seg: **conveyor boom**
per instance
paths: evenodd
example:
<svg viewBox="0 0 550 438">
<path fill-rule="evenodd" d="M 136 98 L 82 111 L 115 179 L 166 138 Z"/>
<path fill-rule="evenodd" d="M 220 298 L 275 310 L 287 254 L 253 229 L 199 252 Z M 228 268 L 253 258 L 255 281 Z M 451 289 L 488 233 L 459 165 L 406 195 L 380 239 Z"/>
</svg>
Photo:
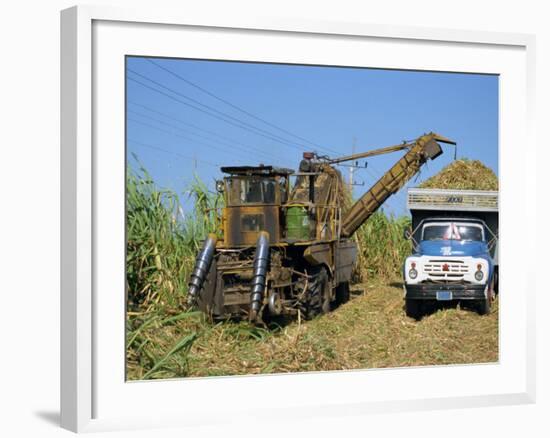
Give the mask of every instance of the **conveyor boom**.
<svg viewBox="0 0 550 438">
<path fill-rule="evenodd" d="M 354 204 L 342 219 L 342 224 L 341 237 L 350 237 L 368 218 L 373 215 L 387 199 L 405 185 L 412 177 L 418 173 L 422 165 L 429 159 L 436 159 L 442 152 L 441 146 L 437 142 L 452 144 L 456 143 L 433 132 L 420 137 L 412 143 L 401 145 L 401 149 L 408 149 L 407 153 L 399 160 L 357 201 Z M 386 152 L 391 152 L 399 149 L 395 146 L 388 149 Z"/>
</svg>

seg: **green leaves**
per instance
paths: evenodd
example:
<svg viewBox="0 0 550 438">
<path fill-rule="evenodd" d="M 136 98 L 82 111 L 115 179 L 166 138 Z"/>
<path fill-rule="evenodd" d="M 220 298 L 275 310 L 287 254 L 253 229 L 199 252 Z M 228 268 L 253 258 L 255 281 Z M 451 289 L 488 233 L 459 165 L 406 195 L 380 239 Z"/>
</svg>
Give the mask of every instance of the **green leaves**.
<svg viewBox="0 0 550 438">
<path fill-rule="evenodd" d="M 410 218 L 404 216 L 400 217 L 386 216 L 385 212 L 379 211 L 372 215 L 366 223 L 359 228 L 354 237 L 358 245 L 358 269 L 362 280 L 364 281 L 374 276 L 380 276 L 386 278 L 391 278 L 397 275 L 401 272 L 402 264 L 411 251 L 410 242 L 403 237 L 404 229 L 410 225 Z"/>
<path fill-rule="evenodd" d="M 193 333 L 184 337 L 180 340 L 175 345 L 164 357 L 154 364 L 152 368 L 148 372 L 143 375 L 142 379 L 147 379 L 163 366 L 168 360 L 171 356 L 177 353 L 184 348 L 188 352 L 197 337 L 197 333 Z"/>
<path fill-rule="evenodd" d="M 193 211 L 184 212 L 178 195 L 173 191 L 159 188 L 142 165 L 137 171 L 129 167 L 127 173 L 127 223 L 127 251 L 126 262 L 127 268 L 128 310 L 135 312 L 148 312 L 153 309 L 180 310 L 187 287 L 187 282 L 201 240 L 210 232 L 215 231 L 217 227 L 217 208 L 222 202 L 219 194 L 209 192 L 205 184 L 197 178 L 184 194 L 193 198 L 195 207 Z"/>
<path fill-rule="evenodd" d="M 196 311 L 186 311 L 185 297 L 188 278 L 193 267 L 197 251 L 206 235 L 217 229 L 217 208 L 221 203 L 220 194 L 208 192 L 207 186 L 197 178 L 184 193 L 194 199 L 193 211 L 184 212 L 179 196 L 174 191 L 159 188 L 145 168 L 138 164 L 139 169 L 127 168 L 126 226 L 127 238 L 126 254 L 128 327 L 127 334 L 127 359 L 138 365 L 143 370 L 140 379 L 159 378 L 174 375 L 186 375 L 188 367 L 188 355 L 204 324 L 199 317 L 203 313 Z M 187 327 L 180 332 L 181 325 Z"/>
</svg>

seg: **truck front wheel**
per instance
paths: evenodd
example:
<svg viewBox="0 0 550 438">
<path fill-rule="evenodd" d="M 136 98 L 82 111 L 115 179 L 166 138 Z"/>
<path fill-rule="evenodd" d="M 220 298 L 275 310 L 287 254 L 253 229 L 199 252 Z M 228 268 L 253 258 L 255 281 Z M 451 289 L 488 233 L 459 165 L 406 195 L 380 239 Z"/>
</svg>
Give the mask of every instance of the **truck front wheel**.
<svg viewBox="0 0 550 438">
<path fill-rule="evenodd" d="M 490 299 L 488 297 L 487 299 L 481 300 L 480 301 L 477 306 L 477 311 L 479 315 L 487 315 L 490 313 L 491 307 Z"/>
<path fill-rule="evenodd" d="M 486 315 L 490 314 L 491 310 L 491 306 L 493 298 L 494 292 L 494 277 L 493 280 L 489 286 L 487 292 L 487 297 L 484 299 L 479 301 L 477 305 L 477 310 L 478 314 L 482 315 Z"/>
<path fill-rule="evenodd" d="M 420 300 L 409 299 L 405 299 L 405 306 L 406 314 L 407 316 L 415 319 L 416 320 L 420 320 L 422 317 L 422 312 L 423 308 L 422 303 Z"/>
</svg>

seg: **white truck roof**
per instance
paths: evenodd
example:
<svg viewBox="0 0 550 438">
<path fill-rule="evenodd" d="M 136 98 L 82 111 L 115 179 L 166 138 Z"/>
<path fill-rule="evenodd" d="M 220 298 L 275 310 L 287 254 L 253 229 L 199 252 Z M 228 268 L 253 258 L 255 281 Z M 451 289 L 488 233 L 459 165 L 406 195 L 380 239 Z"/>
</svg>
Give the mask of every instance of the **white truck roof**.
<svg viewBox="0 0 550 438">
<path fill-rule="evenodd" d="M 498 191 L 459 190 L 434 189 L 414 188 L 409 188 L 407 196 L 407 207 L 411 210 L 435 210 L 458 211 L 498 212 Z"/>
</svg>

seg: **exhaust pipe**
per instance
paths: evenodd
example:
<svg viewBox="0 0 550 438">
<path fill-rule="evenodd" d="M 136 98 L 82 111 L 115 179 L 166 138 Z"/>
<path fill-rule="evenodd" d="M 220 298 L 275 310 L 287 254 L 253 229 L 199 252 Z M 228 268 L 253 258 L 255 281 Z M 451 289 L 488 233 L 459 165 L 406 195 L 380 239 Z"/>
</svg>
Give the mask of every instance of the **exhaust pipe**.
<svg viewBox="0 0 550 438">
<path fill-rule="evenodd" d="M 216 234 L 210 233 L 205 241 L 202 249 L 199 253 L 196 259 L 196 263 L 188 285 L 188 305 L 194 305 L 199 295 L 205 279 L 210 269 L 214 254 L 217 240 Z"/>
<path fill-rule="evenodd" d="M 267 280 L 267 270 L 269 262 L 269 254 L 270 250 L 269 243 L 269 234 L 262 230 L 259 234 L 256 245 L 256 250 L 253 268 L 253 276 L 251 284 L 250 309 L 250 320 L 255 321 L 261 308 L 263 301 L 264 292 Z"/>
</svg>

